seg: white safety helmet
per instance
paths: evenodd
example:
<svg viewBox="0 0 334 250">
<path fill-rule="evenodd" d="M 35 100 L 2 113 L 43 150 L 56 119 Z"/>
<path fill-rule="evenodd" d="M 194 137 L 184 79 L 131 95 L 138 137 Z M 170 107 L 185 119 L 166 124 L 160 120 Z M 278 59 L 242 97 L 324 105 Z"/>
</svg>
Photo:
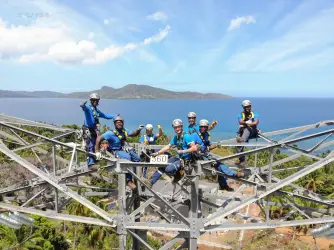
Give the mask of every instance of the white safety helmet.
<svg viewBox="0 0 334 250">
<path fill-rule="evenodd" d="M 153 129 L 153 125 L 151 124 L 147 124 L 146 126 L 146 130 L 152 131 Z"/>
<path fill-rule="evenodd" d="M 196 113 L 194 112 L 189 112 L 188 114 L 188 118 L 196 118 Z"/>
<path fill-rule="evenodd" d="M 242 107 L 252 106 L 250 105 L 252 105 L 250 100 L 244 100 L 242 103 Z"/>
<path fill-rule="evenodd" d="M 181 119 L 176 119 L 174 120 L 173 120 L 172 125 L 173 129 L 175 126 L 183 126 L 183 123 Z"/>
<path fill-rule="evenodd" d="M 92 93 L 90 96 L 90 100 L 100 100 L 100 97 L 98 93 Z"/>
<path fill-rule="evenodd" d="M 200 119 L 199 126 L 207 126 L 208 128 L 209 124 L 209 121 L 205 119 L 202 119 L 201 121 Z"/>
<path fill-rule="evenodd" d="M 114 123 L 116 123 L 118 121 L 122 121 L 124 124 L 124 119 L 120 116 L 116 116 L 114 119 Z"/>
</svg>

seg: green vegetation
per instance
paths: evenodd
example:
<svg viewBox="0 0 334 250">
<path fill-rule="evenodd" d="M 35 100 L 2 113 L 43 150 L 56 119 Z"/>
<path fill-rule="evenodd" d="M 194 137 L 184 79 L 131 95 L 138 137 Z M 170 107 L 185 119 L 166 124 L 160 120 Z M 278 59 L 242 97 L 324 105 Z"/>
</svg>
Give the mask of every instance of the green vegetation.
<svg viewBox="0 0 334 250">
<path fill-rule="evenodd" d="M 305 243 L 298 239 L 294 239 L 294 240 L 290 237 L 286 237 L 282 235 L 275 233 L 275 229 L 268 229 L 266 230 L 260 230 L 255 233 L 250 241 L 248 242 L 247 243 L 243 249 L 248 250 L 261 250 L 274 249 L 289 250 L 294 249 L 313 250 L 315 245 L 311 246 Z"/>
</svg>

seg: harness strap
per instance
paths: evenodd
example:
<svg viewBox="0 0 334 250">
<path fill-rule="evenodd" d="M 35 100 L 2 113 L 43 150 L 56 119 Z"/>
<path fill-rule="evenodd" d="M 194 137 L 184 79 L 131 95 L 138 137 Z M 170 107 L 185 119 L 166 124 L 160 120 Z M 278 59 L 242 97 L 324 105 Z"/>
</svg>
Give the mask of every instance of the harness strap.
<svg viewBox="0 0 334 250">
<path fill-rule="evenodd" d="M 123 135 L 119 133 L 120 132 L 115 129 L 113 131 L 113 133 L 122 141 L 126 141 L 128 136 L 128 134 L 126 130 L 122 129 L 122 131 Z"/>
<path fill-rule="evenodd" d="M 247 118 L 245 112 L 243 112 L 241 113 L 242 117 L 242 120 L 246 121 L 250 119 L 254 119 L 255 115 L 254 117 L 254 113 L 252 110 L 250 114 Z"/>
</svg>

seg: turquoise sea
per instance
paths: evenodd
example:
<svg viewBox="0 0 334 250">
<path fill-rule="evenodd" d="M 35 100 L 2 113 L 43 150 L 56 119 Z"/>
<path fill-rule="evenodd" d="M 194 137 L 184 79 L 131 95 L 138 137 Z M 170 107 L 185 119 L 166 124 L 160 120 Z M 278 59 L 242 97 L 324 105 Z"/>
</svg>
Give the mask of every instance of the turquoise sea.
<svg viewBox="0 0 334 250">
<path fill-rule="evenodd" d="M 187 112 L 192 111 L 197 113 L 198 120 L 204 118 L 210 121 L 216 119 L 220 122 L 212 133 L 212 139 L 217 140 L 235 137 L 237 128 L 237 114 L 242 111 L 241 104 L 242 99 L 238 98 L 231 99 L 209 100 L 101 100 L 99 107 L 104 113 L 120 113 L 125 119 L 125 126 L 130 130 L 137 128 L 141 124 L 151 123 L 154 125 L 161 124 L 168 136 L 172 134 L 172 130 L 171 123 L 173 119 L 180 118 L 187 124 Z M 253 109 L 259 113 L 260 117 L 260 129 L 264 132 L 298 126 L 310 124 L 325 120 L 329 120 L 334 119 L 334 99 L 274 98 L 252 98 Z M 79 105 L 83 100 L 79 99 L 27 98 L 2 98 L 0 101 L 0 113 L 32 120 L 56 124 L 76 124 L 81 125 L 83 122 L 83 113 Z M 101 123 L 113 126 L 112 122 L 107 120 L 102 119 Z"/>
</svg>

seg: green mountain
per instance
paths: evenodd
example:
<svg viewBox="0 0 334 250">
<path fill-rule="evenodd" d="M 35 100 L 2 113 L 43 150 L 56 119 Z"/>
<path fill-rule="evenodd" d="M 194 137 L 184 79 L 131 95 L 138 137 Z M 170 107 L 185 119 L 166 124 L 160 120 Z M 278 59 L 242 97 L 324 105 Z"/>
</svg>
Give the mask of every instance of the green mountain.
<svg viewBox="0 0 334 250">
<path fill-rule="evenodd" d="M 104 86 L 98 90 L 94 90 L 87 92 L 76 92 L 65 94 L 57 92 L 47 91 L 34 91 L 30 92 L 26 91 L 12 91 L 0 90 L 0 98 L 9 97 L 15 97 L 38 98 L 80 98 L 85 99 L 89 97 L 90 93 L 95 92 L 99 93 L 103 99 L 219 99 L 230 98 L 232 97 L 227 95 L 216 93 L 206 93 L 204 94 L 196 92 L 188 92 L 190 91 L 182 92 L 170 91 L 165 89 L 152 87 L 148 85 L 142 85 L 130 84 L 120 88 L 113 88 L 108 86 Z"/>
</svg>

